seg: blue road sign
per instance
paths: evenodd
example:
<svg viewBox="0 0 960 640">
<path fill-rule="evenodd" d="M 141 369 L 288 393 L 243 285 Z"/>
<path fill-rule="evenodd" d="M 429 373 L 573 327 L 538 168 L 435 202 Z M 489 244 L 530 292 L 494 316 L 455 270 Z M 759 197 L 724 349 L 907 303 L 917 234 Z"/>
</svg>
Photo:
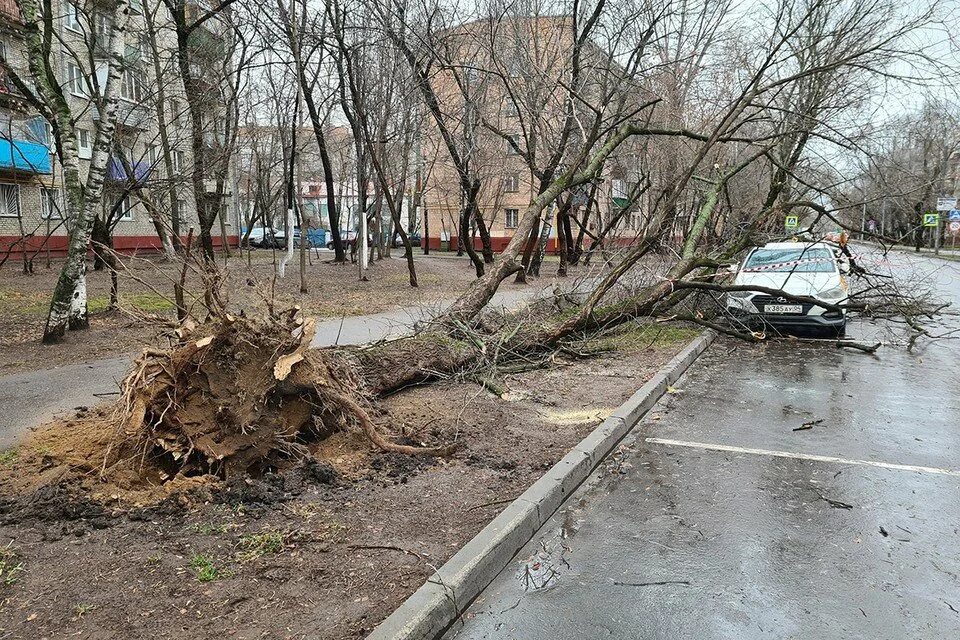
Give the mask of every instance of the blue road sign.
<svg viewBox="0 0 960 640">
<path fill-rule="evenodd" d="M 960 220 L 960 209 L 952 209 L 947 213 L 948 220 Z"/>
</svg>

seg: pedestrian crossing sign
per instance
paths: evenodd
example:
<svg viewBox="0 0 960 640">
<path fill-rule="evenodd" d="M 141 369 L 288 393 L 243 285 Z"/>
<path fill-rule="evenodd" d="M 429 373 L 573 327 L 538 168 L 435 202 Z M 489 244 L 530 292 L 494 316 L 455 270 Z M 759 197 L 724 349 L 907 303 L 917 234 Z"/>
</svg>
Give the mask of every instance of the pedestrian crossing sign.
<svg viewBox="0 0 960 640">
<path fill-rule="evenodd" d="M 795 229 L 799 227 L 799 217 L 795 215 L 788 215 L 785 219 L 785 228 L 790 229 Z"/>
<path fill-rule="evenodd" d="M 935 212 L 931 213 L 925 213 L 923 216 L 923 226 L 928 227 L 937 227 L 939 224 L 939 213 Z"/>
</svg>

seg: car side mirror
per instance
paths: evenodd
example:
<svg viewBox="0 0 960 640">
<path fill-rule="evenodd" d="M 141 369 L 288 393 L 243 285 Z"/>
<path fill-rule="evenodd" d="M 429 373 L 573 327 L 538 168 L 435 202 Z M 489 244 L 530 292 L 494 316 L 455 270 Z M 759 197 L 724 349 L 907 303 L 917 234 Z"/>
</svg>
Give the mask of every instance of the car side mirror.
<svg viewBox="0 0 960 640">
<path fill-rule="evenodd" d="M 849 261 L 845 260 L 839 260 L 838 263 L 840 273 L 846 275 L 850 274 L 850 270 L 851 272 Z"/>
</svg>

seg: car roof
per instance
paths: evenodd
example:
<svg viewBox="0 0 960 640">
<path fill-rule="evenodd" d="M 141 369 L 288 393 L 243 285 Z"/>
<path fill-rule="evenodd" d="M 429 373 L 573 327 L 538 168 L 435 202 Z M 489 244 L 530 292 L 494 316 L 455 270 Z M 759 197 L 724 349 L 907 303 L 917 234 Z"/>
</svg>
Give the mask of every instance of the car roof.
<svg viewBox="0 0 960 640">
<path fill-rule="evenodd" d="M 771 242 L 757 248 L 770 249 L 797 249 L 820 248 L 830 249 L 830 246 L 822 242 Z"/>
</svg>

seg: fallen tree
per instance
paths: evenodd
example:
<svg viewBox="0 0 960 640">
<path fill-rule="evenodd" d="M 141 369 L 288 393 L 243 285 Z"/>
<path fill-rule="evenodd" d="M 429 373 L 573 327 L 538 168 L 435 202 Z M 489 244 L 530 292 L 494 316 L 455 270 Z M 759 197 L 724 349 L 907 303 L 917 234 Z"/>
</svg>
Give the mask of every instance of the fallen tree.
<svg viewBox="0 0 960 640">
<path fill-rule="evenodd" d="M 310 445 L 345 429 L 362 433 L 372 447 L 399 453 L 441 455 L 451 452 L 445 443 L 397 442 L 387 420 L 377 419 L 377 400 L 408 386 L 450 376 L 474 380 L 495 389 L 497 373 L 516 367 L 540 366 L 557 353 L 577 353 L 582 341 L 628 322 L 672 317 L 722 329 L 723 295 L 736 288 L 722 282 L 722 267 L 749 247 L 782 235 L 782 215 L 800 208 L 844 225 L 828 206 L 829 189 L 816 186 L 820 170 L 803 164 L 805 146 L 812 137 L 838 136 L 821 118 L 846 100 L 842 79 L 871 65 L 882 75 L 892 42 L 917 27 L 917 23 L 887 26 L 872 3 L 857 2 L 832 15 L 834 4 L 782 5 L 764 53 L 741 84 L 724 88 L 717 109 L 702 120 L 702 130 L 666 125 L 656 118 L 661 98 L 639 101 L 628 117 L 608 120 L 599 109 L 581 147 L 571 145 L 562 166 L 525 209 L 506 249 L 445 313 L 415 335 L 370 346 L 309 350 L 313 321 L 267 302 L 266 309 L 230 309 L 219 283 L 224 281 L 210 261 L 195 264 L 206 287 L 200 307 L 185 314 L 169 349 L 145 351 L 126 380 L 109 420 L 114 439 L 100 468 L 102 475 L 126 469 L 161 482 L 200 476 L 227 478 L 276 470 L 308 453 Z M 681 169 L 651 197 L 646 223 L 630 246 L 602 272 L 582 296 L 563 292 L 512 315 L 487 309 L 502 282 L 523 267 L 521 253 L 545 210 L 583 186 L 599 184 L 607 161 L 621 147 L 639 139 L 649 146 L 668 139 L 683 149 Z M 850 300 L 842 306 L 854 311 L 900 315 L 913 321 L 938 311 L 936 305 L 880 280 L 862 287 L 870 301 Z M 753 287 L 795 301 L 822 304 L 814 299 Z M 662 269 L 644 269 L 644 263 L 655 255 L 662 257 Z M 688 219 L 680 220 L 677 212 L 684 201 L 693 201 Z M 731 190 L 753 187 L 733 205 Z M 573 88 L 567 98 L 579 104 L 588 101 Z M 804 44 L 818 39 L 822 40 L 814 50 Z"/>
</svg>

